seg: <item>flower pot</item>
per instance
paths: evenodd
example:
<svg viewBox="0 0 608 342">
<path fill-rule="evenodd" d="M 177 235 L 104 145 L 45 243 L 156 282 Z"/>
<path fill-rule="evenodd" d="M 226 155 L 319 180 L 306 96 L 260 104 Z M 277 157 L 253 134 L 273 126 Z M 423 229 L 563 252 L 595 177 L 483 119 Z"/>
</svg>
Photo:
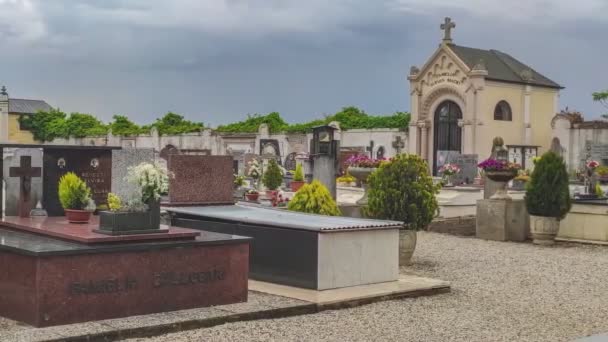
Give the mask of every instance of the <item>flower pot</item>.
<svg viewBox="0 0 608 342">
<path fill-rule="evenodd" d="M 303 181 L 291 181 L 290 185 L 292 192 L 296 192 L 306 183 Z"/>
<path fill-rule="evenodd" d="M 367 179 L 371 173 L 373 173 L 377 168 L 353 167 L 352 166 L 348 168 L 348 173 L 352 176 L 356 178 L 361 184 L 364 191 L 364 196 L 355 203 L 361 205 L 367 205 L 368 201 L 367 186 Z"/>
<path fill-rule="evenodd" d="M 400 229 L 399 232 L 399 266 L 405 266 L 411 264 L 411 259 L 414 253 L 416 247 L 417 241 L 417 232 L 413 230 Z"/>
<path fill-rule="evenodd" d="M 552 245 L 556 242 L 554 240 L 557 235 L 559 231 L 559 220 L 554 217 L 549 217 L 530 215 L 530 226 L 531 234 L 533 238 L 533 243 L 541 245 Z"/>
<path fill-rule="evenodd" d="M 276 190 L 267 190 L 266 192 L 266 196 L 270 199 L 272 199 L 276 198 L 276 197 L 278 193 L 278 191 Z"/>
<path fill-rule="evenodd" d="M 160 201 L 153 201 L 148 204 L 148 210 L 139 212 L 121 212 L 103 211 L 99 212 L 99 229 L 94 231 L 96 232 L 111 235 L 147 234 L 152 233 L 167 232 L 167 230 L 160 230 Z"/>
<path fill-rule="evenodd" d="M 259 197 L 259 193 L 255 193 L 253 194 L 245 194 L 246 199 L 249 201 L 257 201 Z"/>
<path fill-rule="evenodd" d="M 91 213 L 90 211 L 81 210 L 65 209 L 64 209 L 66 217 L 69 223 L 77 223 L 82 224 L 87 223 L 90 221 Z"/>
</svg>

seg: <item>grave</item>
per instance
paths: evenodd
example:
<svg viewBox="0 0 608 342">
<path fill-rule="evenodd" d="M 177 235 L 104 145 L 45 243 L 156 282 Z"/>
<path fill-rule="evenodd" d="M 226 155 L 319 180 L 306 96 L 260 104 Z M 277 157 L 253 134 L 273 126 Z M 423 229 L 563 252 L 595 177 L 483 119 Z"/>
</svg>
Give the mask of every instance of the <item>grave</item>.
<svg viewBox="0 0 608 342">
<path fill-rule="evenodd" d="M 68 224 L 64 217 L 27 217 L 5 216 L 0 221 L 0 267 L 4 270 L 0 275 L 0 315 L 40 327 L 131 316 L 247 301 L 250 238 L 169 226 L 160 226 L 166 233 L 156 233 L 114 236 L 96 233 L 98 219 L 95 215 L 88 224 Z M 104 169 L 110 166 L 108 160 L 93 162 L 90 158 L 106 158 L 107 149 L 59 147 L 44 150 L 44 160 L 56 164 L 60 170 L 51 170 L 44 179 L 55 182 L 66 168 L 82 173 L 90 172 L 84 164 L 89 164 L 92 169 Z M 22 164 L 18 169 L 12 169 L 12 175 L 26 180 L 37 175 L 40 170 L 29 166 L 27 156 L 21 156 Z M 85 181 L 91 182 L 103 177 L 101 189 L 111 183 L 102 176 L 85 174 Z M 22 187 L 20 198 L 23 202 L 30 195 L 28 187 Z M 53 186 L 42 183 L 50 198 L 58 194 L 48 192 Z M 87 157 L 82 160 L 75 159 L 78 155 Z"/>
<path fill-rule="evenodd" d="M 195 190 L 189 198 L 180 199 L 179 206 L 168 205 L 163 208 L 171 213 L 171 222 L 174 226 L 253 237 L 250 259 L 250 274 L 253 279 L 318 290 L 397 281 L 399 272 L 398 260 L 399 242 L 399 230 L 404 225 L 400 222 L 347 218 L 306 214 L 242 204 L 220 205 L 200 205 L 203 201 L 207 204 L 218 203 L 224 201 L 223 192 L 232 192 L 232 179 L 221 174 L 231 175 L 230 164 L 222 166 L 216 162 L 213 167 L 201 168 L 200 164 L 206 164 L 205 160 L 186 162 L 182 160 L 179 167 L 196 167 L 199 172 L 194 176 L 214 185 L 217 198 Z M 177 178 L 170 183 L 169 196 L 177 189 L 194 188 L 192 178 Z"/>
<path fill-rule="evenodd" d="M 608 244 L 608 225 L 605 223 L 608 222 L 608 200 L 604 199 L 597 199 L 595 200 L 574 200 L 571 209 L 564 219 L 560 221 L 560 226 L 558 235 L 556 240 L 561 241 L 568 241 L 599 244 Z"/>
<path fill-rule="evenodd" d="M 459 154 L 452 154 L 448 155 L 447 159 L 447 163 L 455 164 L 460 168 L 460 172 L 453 176 L 453 183 L 458 185 L 459 184 L 471 184 L 477 176 L 478 172 L 478 154 Z"/>
<path fill-rule="evenodd" d="M 233 160 L 231 156 L 211 156 L 175 155 L 169 155 L 168 169 L 173 175 L 169 181 L 169 201 L 162 204 L 171 206 L 190 205 L 233 204 Z"/>
<path fill-rule="evenodd" d="M 31 166 L 42 168 L 42 150 L 31 148 L 20 148 L 18 149 L 8 149 L 4 154 L 4 180 L 6 185 L 5 192 L 5 215 L 19 216 L 19 208 L 18 208 L 21 189 L 21 181 L 20 177 L 10 177 L 9 169 L 21 166 L 21 156 L 27 156 L 31 158 Z M 42 200 L 42 177 L 32 177 L 30 184 L 30 193 L 29 208 L 35 207 L 38 202 Z"/>
<path fill-rule="evenodd" d="M 128 148 L 124 149 L 111 150 L 112 159 L 111 174 L 111 191 L 123 199 L 129 199 L 136 190 L 135 186 L 126 180 L 129 168 L 136 166 L 144 162 L 154 162 L 155 156 L 153 149 L 143 149 Z"/>
<path fill-rule="evenodd" d="M 67 147 L 53 146 L 45 146 L 43 153 L 43 206 L 47 211 L 50 216 L 63 216 L 64 212 L 57 195 L 58 182 L 61 177 L 68 172 L 73 172 L 83 179 L 91 189 L 92 193 L 92 197 L 98 207 L 107 205 L 107 194 L 111 191 L 112 173 L 112 150 L 118 148 L 98 147 L 79 147 L 71 146 Z"/>
</svg>

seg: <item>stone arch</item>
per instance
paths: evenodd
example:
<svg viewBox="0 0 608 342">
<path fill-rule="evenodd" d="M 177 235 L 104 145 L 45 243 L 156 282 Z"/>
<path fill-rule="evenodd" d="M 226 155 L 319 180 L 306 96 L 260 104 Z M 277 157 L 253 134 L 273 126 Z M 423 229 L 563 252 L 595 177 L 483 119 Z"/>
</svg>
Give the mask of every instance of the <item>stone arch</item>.
<svg viewBox="0 0 608 342">
<path fill-rule="evenodd" d="M 423 101 L 422 110 L 421 110 L 419 118 L 424 120 L 430 118 L 429 113 L 433 113 L 434 108 L 439 104 L 438 100 L 449 99 L 454 100 L 462 109 L 464 111 L 466 107 L 465 105 L 466 103 L 465 98 L 462 93 L 455 88 L 451 87 L 442 87 L 432 91 L 427 95 Z"/>
</svg>

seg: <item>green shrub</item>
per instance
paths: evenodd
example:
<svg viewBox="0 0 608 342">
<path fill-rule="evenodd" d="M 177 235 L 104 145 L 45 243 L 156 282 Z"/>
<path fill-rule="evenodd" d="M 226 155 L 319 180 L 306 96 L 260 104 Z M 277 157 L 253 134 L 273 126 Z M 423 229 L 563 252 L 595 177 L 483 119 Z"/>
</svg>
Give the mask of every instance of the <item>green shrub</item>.
<svg viewBox="0 0 608 342">
<path fill-rule="evenodd" d="M 332 216 L 339 216 L 341 213 L 337 206 L 328 189 L 321 183 L 317 180 L 313 180 L 310 184 L 305 184 L 298 190 L 288 205 L 289 210 L 293 211 Z"/>
<path fill-rule="evenodd" d="M 603 165 L 596 168 L 595 171 L 598 175 L 603 176 L 608 175 L 608 166 Z"/>
<path fill-rule="evenodd" d="M 271 159 L 263 175 L 263 182 L 266 187 L 270 190 L 276 190 L 281 184 L 283 180 L 283 176 L 281 171 L 277 163 L 274 159 Z"/>
<path fill-rule="evenodd" d="M 368 177 L 368 204 L 367 215 L 374 218 L 402 221 L 407 225 L 408 229 L 417 230 L 423 229 L 431 222 L 438 212 L 438 203 L 435 195 L 439 193 L 440 185 L 433 184 L 432 178 L 429 174 L 426 162 L 417 155 L 409 154 L 403 154 L 397 156 L 388 162 L 382 163 L 379 168 Z"/>
<path fill-rule="evenodd" d="M 301 164 L 299 162 L 296 166 L 295 172 L 294 174 L 293 181 L 295 181 L 299 182 L 304 181 L 304 177 L 303 168 Z"/>
<path fill-rule="evenodd" d="M 552 217 L 561 219 L 567 214 L 571 207 L 571 202 L 569 190 L 569 184 L 568 175 L 565 164 L 562 158 L 553 152 L 547 152 L 536 162 L 534 170 L 528 183 L 526 189 L 525 202 L 529 214 L 537 216 Z"/>
<path fill-rule="evenodd" d="M 122 207 L 122 202 L 119 196 L 113 193 L 108 193 L 107 200 L 108 203 L 107 206 L 109 210 L 114 212 L 119 211 Z"/>
<path fill-rule="evenodd" d="M 59 201 L 64 209 L 83 210 L 88 205 L 91 198 L 91 191 L 84 181 L 75 174 L 71 172 L 68 172 L 60 178 L 58 188 Z"/>
</svg>

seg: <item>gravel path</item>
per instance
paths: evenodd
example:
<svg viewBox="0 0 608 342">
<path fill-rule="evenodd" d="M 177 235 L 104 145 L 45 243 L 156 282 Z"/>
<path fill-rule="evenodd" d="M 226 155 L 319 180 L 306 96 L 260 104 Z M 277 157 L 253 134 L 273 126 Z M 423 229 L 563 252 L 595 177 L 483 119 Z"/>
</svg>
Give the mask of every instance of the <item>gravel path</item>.
<svg viewBox="0 0 608 342">
<path fill-rule="evenodd" d="M 452 282 L 452 293 L 428 297 L 382 302 L 356 308 L 281 319 L 236 323 L 133 341 L 430 341 L 567 341 L 592 334 L 608 332 L 608 247 L 561 244 L 557 247 L 539 247 L 531 244 L 494 242 L 425 232 L 420 233 L 413 266 L 405 268 L 401 272 L 438 278 Z"/>
</svg>

